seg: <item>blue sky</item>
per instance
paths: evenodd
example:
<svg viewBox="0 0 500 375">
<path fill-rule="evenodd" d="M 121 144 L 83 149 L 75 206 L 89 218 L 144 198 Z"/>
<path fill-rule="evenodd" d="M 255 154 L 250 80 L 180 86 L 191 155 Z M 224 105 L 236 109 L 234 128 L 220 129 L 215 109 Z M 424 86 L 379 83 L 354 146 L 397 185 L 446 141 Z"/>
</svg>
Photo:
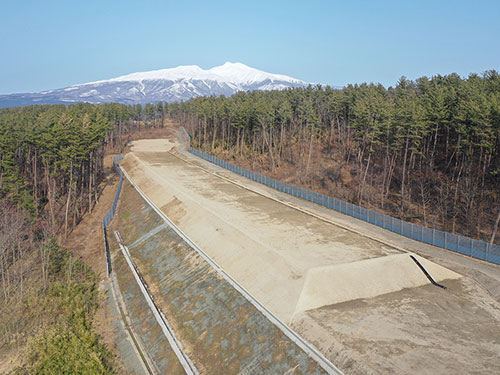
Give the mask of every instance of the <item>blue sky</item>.
<svg viewBox="0 0 500 375">
<path fill-rule="evenodd" d="M 64 1 L 30 1 L 0 0 L 0 93 L 33 92 L 114 77 L 128 73 L 195 64 L 207 69 L 231 60 L 270 72 L 285 74 L 308 81 L 340 86 L 348 83 L 379 82 L 387 86 L 393 85 L 402 74 L 412 79 L 425 75 L 445 74 L 456 72 L 462 75 L 492 69 L 500 70 L 500 1 L 405 1 L 292 1 L 188 1 L 114 1 L 110 0 Z"/>
</svg>

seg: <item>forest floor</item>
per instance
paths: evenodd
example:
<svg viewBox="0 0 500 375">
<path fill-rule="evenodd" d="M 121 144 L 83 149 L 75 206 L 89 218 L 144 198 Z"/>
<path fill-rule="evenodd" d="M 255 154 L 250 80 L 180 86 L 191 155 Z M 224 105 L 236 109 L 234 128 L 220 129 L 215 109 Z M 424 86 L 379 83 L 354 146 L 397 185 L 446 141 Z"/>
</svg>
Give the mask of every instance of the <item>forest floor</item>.
<svg viewBox="0 0 500 375">
<path fill-rule="evenodd" d="M 107 276 L 102 227 L 102 219 L 112 205 L 120 177 L 112 169 L 112 159 L 114 155 L 107 155 L 104 161 L 105 177 L 99 188 L 100 193 L 99 201 L 94 207 L 91 213 L 87 213 L 82 220 L 62 242 L 62 246 L 69 249 L 92 269 L 99 276 L 99 289 L 104 297 L 94 317 L 93 328 L 115 357 L 114 368 L 117 374 L 125 374 L 129 373 L 124 365 L 124 358 L 119 349 L 118 340 L 126 340 L 127 335 L 120 323 L 120 317 L 113 305 L 112 297 Z"/>
<path fill-rule="evenodd" d="M 493 226 L 498 211 L 491 207 L 486 201 L 482 203 L 484 212 L 480 222 L 475 219 L 467 223 L 462 219 L 458 219 L 454 228 L 452 219 L 443 217 L 443 211 L 435 201 L 426 200 L 426 207 L 422 207 L 421 196 L 415 193 L 416 186 L 412 187 L 412 193 L 402 206 L 400 202 L 401 198 L 400 189 L 391 190 L 383 200 L 382 183 L 372 176 L 367 179 L 363 189 L 364 198 L 359 202 L 359 192 L 363 171 L 353 157 L 347 162 L 343 160 L 343 156 L 335 148 L 331 149 L 325 144 L 321 143 L 312 151 L 308 174 L 305 173 L 305 166 L 297 160 L 292 162 L 284 158 L 273 171 L 267 154 L 258 154 L 253 158 L 235 152 L 231 152 L 217 148 L 211 151 L 198 148 L 222 159 L 272 178 L 319 193 L 334 197 L 411 223 L 489 242 L 491 238 Z M 300 147 L 296 146 L 290 152 L 298 156 L 303 152 Z M 500 236 L 496 235 L 495 240 L 496 244 L 500 245 Z M 485 192 L 485 196 L 499 194 L 494 192 Z"/>
<path fill-rule="evenodd" d="M 170 139 L 133 142 L 123 164 L 134 181 L 169 218 L 234 278 L 269 309 L 299 332 L 304 338 L 315 345 L 336 365 L 348 373 L 470 373 L 500 373 L 500 365 L 495 360 L 496 353 L 500 352 L 500 268 L 496 266 L 413 241 L 371 225 L 278 192 L 196 158 L 185 151 L 171 134 Z M 367 292 L 372 286 L 359 280 L 349 288 L 343 287 L 344 299 L 340 304 L 332 283 L 329 289 L 334 293 L 319 296 L 320 304 L 305 311 L 300 307 L 306 283 L 321 271 L 323 280 L 333 280 L 336 266 L 357 267 L 387 284 L 378 290 Z M 433 276 L 449 287 L 445 290 L 429 285 L 415 273 L 418 269 L 408 271 L 407 258 L 398 257 L 410 251 L 425 258 Z M 380 262 L 379 268 L 362 269 L 360 263 L 384 257 L 399 260 Z M 451 281 L 455 272 L 459 278 Z M 325 266 L 333 267 L 330 273 Z M 407 279 L 413 280 L 410 286 Z"/>
</svg>

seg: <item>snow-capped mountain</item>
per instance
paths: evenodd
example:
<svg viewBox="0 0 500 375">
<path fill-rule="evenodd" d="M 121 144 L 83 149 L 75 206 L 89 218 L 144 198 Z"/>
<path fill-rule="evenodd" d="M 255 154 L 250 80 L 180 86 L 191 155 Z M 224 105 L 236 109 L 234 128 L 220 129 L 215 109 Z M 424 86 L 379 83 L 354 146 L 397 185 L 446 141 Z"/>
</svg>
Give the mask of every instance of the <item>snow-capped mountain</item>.
<svg viewBox="0 0 500 375">
<path fill-rule="evenodd" d="M 98 81 L 75 85 L 65 88 L 46 91 L 34 94 L 22 94 L 0 95 L 0 107 L 19 106 L 35 104 L 75 103 L 80 102 L 100 103 L 115 102 L 127 104 L 142 104 L 162 101 L 171 103 L 176 101 L 187 100 L 197 96 L 222 95 L 229 96 L 239 91 L 264 90 L 279 90 L 294 87 L 306 87 L 308 83 L 288 76 L 269 73 L 249 67 L 241 63 L 227 63 L 207 70 L 195 65 L 145 72 L 134 73 L 106 80 Z"/>
</svg>

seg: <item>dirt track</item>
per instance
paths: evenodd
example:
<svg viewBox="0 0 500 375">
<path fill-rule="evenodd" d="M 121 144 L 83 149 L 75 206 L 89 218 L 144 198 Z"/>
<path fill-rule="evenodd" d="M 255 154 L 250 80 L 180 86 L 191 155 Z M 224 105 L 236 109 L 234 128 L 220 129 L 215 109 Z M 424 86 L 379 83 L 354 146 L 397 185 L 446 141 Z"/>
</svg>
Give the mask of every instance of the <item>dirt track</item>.
<svg viewBox="0 0 500 375">
<path fill-rule="evenodd" d="M 132 147 L 133 152 L 125 157 L 124 167 L 141 188 L 168 216 L 221 266 L 273 312 L 283 320 L 290 323 L 302 290 L 305 275 L 308 270 L 321 266 L 346 263 L 398 253 L 395 249 L 368 238 L 353 234 L 344 229 L 317 219 L 207 173 L 198 168 L 167 152 L 142 152 L 143 148 Z M 150 140 L 145 147 L 153 151 L 156 146 Z"/>
<path fill-rule="evenodd" d="M 360 299 L 358 290 L 352 290 L 353 300 L 304 312 L 296 310 L 308 272 L 326 266 L 339 265 L 404 253 L 381 235 L 382 242 L 356 233 L 237 185 L 199 167 L 206 164 L 175 150 L 176 141 L 151 140 L 134 142 L 131 152 L 126 155 L 123 165 L 134 181 L 170 218 L 236 280 L 280 318 L 290 324 L 308 340 L 316 345 L 337 365 L 348 373 L 456 373 L 459 367 L 463 373 L 500 373 L 499 364 L 494 359 L 494 353 L 500 353 L 500 304 L 472 279 L 466 277 L 454 281 L 446 280 L 451 287 L 446 291 L 430 286 L 416 286 L 401 290 L 400 281 L 405 275 L 397 275 L 385 266 L 369 272 L 378 272 L 387 276 L 389 289 L 383 288 L 371 294 L 372 298 Z M 224 172 L 225 176 L 251 187 L 243 178 Z M 447 279 L 446 272 L 440 277 L 438 267 L 434 277 L 440 280 Z M 465 329 L 479 325 L 489 329 Z M 495 269 L 490 267 L 487 271 L 495 276 Z"/>
</svg>

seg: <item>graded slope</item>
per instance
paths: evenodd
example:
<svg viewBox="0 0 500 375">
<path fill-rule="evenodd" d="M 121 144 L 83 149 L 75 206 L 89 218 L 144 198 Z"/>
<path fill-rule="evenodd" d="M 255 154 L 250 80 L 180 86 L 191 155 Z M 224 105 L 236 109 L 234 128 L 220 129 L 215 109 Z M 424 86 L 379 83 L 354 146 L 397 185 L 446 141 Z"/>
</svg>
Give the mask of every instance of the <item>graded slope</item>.
<svg viewBox="0 0 500 375">
<path fill-rule="evenodd" d="M 396 292 L 405 288 L 414 288 L 430 284 L 429 280 L 410 257 L 410 254 L 404 253 L 343 264 L 313 268 L 308 271 L 302 292 L 296 308 L 296 313 L 321 307 L 363 298 L 370 298 L 389 293 Z M 413 255 L 432 276 L 436 282 L 458 279 L 461 275 L 414 254 Z"/>
<path fill-rule="evenodd" d="M 125 158 L 124 165 L 135 181 L 167 216 L 233 277 L 267 307 L 289 324 L 347 374 L 398 373 L 432 374 L 479 373 L 496 373 L 499 369 L 494 353 L 499 351 L 500 305 L 483 286 L 470 277 L 486 281 L 490 292 L 495 293 L 494 277 L 500 270 L 460 256 L 419 243 L 410 244 L 408 239 L 344 216 L 275 191 L 203 161 L 181 150 L 173 139 L 169 144 L 134 142 L 130 153 Z M 318 281 L 306 286 L 308 274 L 324 267 L 328 270 L 337 266 L 345 271 L 360 270 L 376 285 L 363 284 L 363 278 L 358 278 L 356 287 L 344 288 L 344 302 L 336 303 L 341 290 L 329 296 L 320 292 L 322 306 L 304 311 L 294 311 L 305 288 L 336 288 L 328 271 Z M 425 281 L 418 266 L 398 260 L 400 253 L 409 258 L 409 253 L 391 246 L 387 242 L 419 251 L 419 255 L 431 253 L 440 264 L 450 266 L 464 276 L 454 281 L 455 274 L 436 264 L 419 258 L 432 276 L 449 288 L 445 290 L 431 285 L 415 286 Z M 390 275 L 401 266 L 407 271 Z M 369 262 L 381 263 L 363 270 Z M 375 293 L 367 293 L 368 286 L 375 288 Z M 370 239 L 359 233 L 369 233 Z"/>
<path fill-rule="evenodd" d="M 127 246 L 141 276 L 145 281 L 149 292 L 154 298 L 154 302 L 166 316 L 185 352 L 193 362 L 200 374 L 234 375 L 239 374 L 270 374 L 323 375 L 328 373 L 240 293 L 174 231 L 140 196 L 129 184 L 125 182 L 120 202 L 118 217 L 113 223 L 114 229 L 120 232 L 123 242 Z M 162 373 L 171 373 L 178 368 L 177 363 L 162 355 L 162 349 L 167 354 L 171 351 L 161 345 L 166 340 L 159 340 L 157 331 L 147 332 L 143 323 L 148 309 L 138 296 L 128 298 L 128 288 L 134 291 L 137 287 L 123 283 L 132 314 L 138 315 L 139 333 L 144 336 L 148 350 L 152 350 L 151 357 L 162 364 Z M 120 274 L 126 272 L 118 261 Z"/>
<path fill-rule="evenodd" d="M 326 222 L 208 173 L 168 152 L 166 147 L 162 146 L 155 150 L 152 142 L 144 143 L 135 141 L 131 151 L 126 155 L 122 164 L 133 180 L 168 217 L 217 263 L 271 311 L 285 322 L 290 322 L 293 315 L 303 287 L 305 275 L 309 269 L 321 266 L 346 263 L 400 253 L 396 249 Z"/>
</svg>

